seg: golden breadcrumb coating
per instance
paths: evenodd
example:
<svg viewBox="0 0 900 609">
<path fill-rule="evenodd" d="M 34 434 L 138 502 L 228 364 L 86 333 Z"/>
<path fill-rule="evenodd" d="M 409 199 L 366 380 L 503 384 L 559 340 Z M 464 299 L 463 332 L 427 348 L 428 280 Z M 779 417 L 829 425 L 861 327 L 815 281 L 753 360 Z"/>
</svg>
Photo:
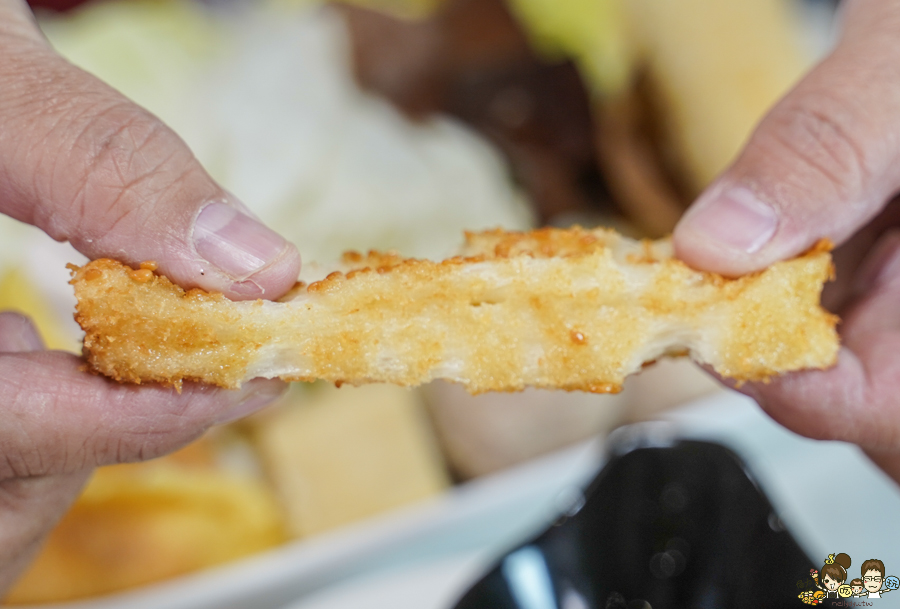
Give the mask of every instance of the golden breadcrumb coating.
<svg viewBox="0 0 900 609">
<path fill-rule="evenodd" d="M 542 229 L 526 233 L 496 231 L 468 234 L 462 256 L 439 262 L 402 258 L 394 254 L 345 254 L 345 272 L 335 272 L 309 285 L 299 284 L 281 301 L 232 302 L 220 294 L 182 289 L 154 272 L 152 263 L 135 270 L 108 258 L 71 268 L 78 303 L 76 319 L 85 331 L 84 353 L 91 368 L 116 380 L 135 383 L 153 381 L 178 385 L 187 379 L 233 388 L 256 376 L 357 384 L 376 382 L 415 385 L 439 378 L 459 382 L 473 392 L 520 390 L 526 386 L 598 392 L 619 392 L 625 377 L 661 356 L 687 354 L 725 376 L 743 381 L 762 380 L 787 371 L 833 366 L 838 348 L 837 319 L 818 305 L 823 284 L 833 274 L 828 244 L 824 242 L 799 258 L 775 264 L 762 272 L 735 279 L 696 271 L 673 257 L 669 241 L 633 241 L 606 229 Z"/>
</svg>

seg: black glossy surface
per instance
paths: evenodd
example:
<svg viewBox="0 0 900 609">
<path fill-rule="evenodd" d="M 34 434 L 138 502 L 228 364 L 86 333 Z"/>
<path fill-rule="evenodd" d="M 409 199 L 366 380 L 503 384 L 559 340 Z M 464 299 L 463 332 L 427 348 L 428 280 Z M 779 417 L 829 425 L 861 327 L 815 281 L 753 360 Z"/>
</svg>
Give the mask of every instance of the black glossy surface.
<svg viewBox="0 0 900 609">
<path fill-rule="evenodd" d="M 531 541 L 510 552 L 456 604 L 456 609 L 581 609 L 684 608 L 803 607 L 797 585 L 815 566 L 785 530 L 770 504 L 745 471 L 737 457 L 725 447 L 703 442 L 681 441 L 665 447 L 638 448 L 612 458 L 586 490 L 584 506 Z"/>
</svg>

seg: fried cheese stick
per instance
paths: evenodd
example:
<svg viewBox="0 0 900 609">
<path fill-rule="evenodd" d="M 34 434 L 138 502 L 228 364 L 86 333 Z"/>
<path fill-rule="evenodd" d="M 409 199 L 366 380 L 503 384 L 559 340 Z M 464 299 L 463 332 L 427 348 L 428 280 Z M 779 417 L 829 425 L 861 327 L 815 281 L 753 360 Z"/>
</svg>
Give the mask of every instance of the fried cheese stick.
<svg viewBox="0 0 900 609">
<path fill-rule="evenodd" d="M 78 302 L 76 319 L 85 331 L 84 354 L 91 369 L 120 381 L 138 383 L 154 381 L 179 386 L 184 379 L 234 388 L 255 377 L 357 384 L 382 381 L 409 386 L 440 378 L 461 383 L 471 392 L 514 391 L 528 386 L 597 392 L 619 392 L 626 377 L 661 356 L 689 354 L 694 360 L 738 381 L 762 380 L 787 371 L 832 366 L 838 350 L 837 319 L 818 305 L 822 287 L 833 271 L 827 242 L 796 259 L 780 262 L 759 273 L 734 279 L 693 270 L 673 257 L 669 241 L 633 241 L 606 229 L 587 230 L 575 227 L 518 233 L 497 231 L 469 234 L 462 256 L 439 262 L 402 258 L 393 254 L 344 255 L 345 270 L 308 285 L 299 283 L 282 301 L 232 302 L 220 294 L 182 289 L 152 271 L 152 264 L 136 270 L 108 258 L 70 269 Z"/>
</svg>

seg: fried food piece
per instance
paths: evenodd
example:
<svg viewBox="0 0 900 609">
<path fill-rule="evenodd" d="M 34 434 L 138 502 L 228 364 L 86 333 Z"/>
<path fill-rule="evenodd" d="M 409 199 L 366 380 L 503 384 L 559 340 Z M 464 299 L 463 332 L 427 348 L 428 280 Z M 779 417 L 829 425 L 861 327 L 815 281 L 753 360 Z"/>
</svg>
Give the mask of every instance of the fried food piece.
<svg viewBox="0 0 900 609">
<path fill-rule="evenodd" d="M 837 352 L 836 318 L 819 307 L 819 296 L 833 270 L 826 242 L 797 259 L 776 263 L 763 272 L 735 279 L 695 271 L 673 258 L 669 241 L 633 241 L 608 230 L 575 228 L 514 233 L 491 231 L 469 235 L 462 256 L 439 262 L 402 258 L 393 254 L 345 254 L 346 273 L 336 272 L 310 285 L 299 284 L 284 301 L 231 302 L 221 295 L 195 289 L 186 292 L 165 278 L 104 259 L 71 269 L 78 303 L 76 319 L 85 331 L 84 353 L 91 368 L 116 380 L 135 383 L 153 381 L 177 385 L 188 379 L 234 388 L 257 376 L 357 384 L 380 381 L 412 386 L 442 377 L 462 384 L 471 392 L 519 390 L 527 386 L 598 392 L 619 392 L 625 377 L 661 356 L 689 353 L 693 359 L 739 381 L 762 380 L 787 371 L 832 366 Z"/>
<path fill-rule="evenodd" d="M 281 500 L 290 534 L 299 537 L 317 534 L 438 495 L 449 486 L 445 467 L 418 391 L 385 384 L 335 388 L 326 384 L 308 386 L 295 385 L 280 405 L 252 418 L 246 423 L 267 476 Z"/>
<path fill-rule="evenodd" d="M 214 448 L 210 441 L 204 439 L 166 457 L 141 463 L 119 464 L 98 469 L 78 499 L 45 541 L 38 556 L 4 601 L 8 604 L 55 603 L 113 593 L 167 579 L 248 556 L 278 545 L 286 540 L 285 522 L 275 496 L 263 481 L 225 470 L 215 464 Z"/>
</svg>

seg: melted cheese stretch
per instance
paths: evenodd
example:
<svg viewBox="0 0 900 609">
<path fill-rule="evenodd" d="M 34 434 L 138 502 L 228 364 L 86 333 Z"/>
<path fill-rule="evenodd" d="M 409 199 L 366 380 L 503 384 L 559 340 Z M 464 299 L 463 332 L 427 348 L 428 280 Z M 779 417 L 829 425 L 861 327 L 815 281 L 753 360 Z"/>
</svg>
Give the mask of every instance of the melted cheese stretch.
<svg viewBox="0 0 900 609">
<path fill-rule="evenodd" d="M 73 270 L 73 283 L 78 301 L 76 318 L 85 331 L 84 353 L 92 369 L 120 381 L 178 383 L 195 380 L 233 388 L 256 376 L 357 384 L 380 381 L 412 386 L 438 378 L 459 382 L 473 392 L 518 390 L 528 386 L 600 392 L 618 392 L 626 376 L 663 355 L 687 353 L 724 376 L 742 380 L 763 380 L 782 372 L 833 365 L 838 349 L 836 318 L 819 307 L 820 290 L 833 271 L 826 245 L 796 259 L 775 264 L 763 272 L 736 279 L 695 271 L 671 257 L 669 242 L 635 242 L 607 230 L 544 229 L 527 233 L 489 232 L 469 235 L 464 256 L 437 263 L 374 253 L 345 255 L 348 273 L 337 272 L 308 286 L 298 284 L 286 301 L 231 302 L 219 294 L 183 290 L 159 275 L 146 276 L 112 260 L 98 260 Z"/>
</svg>

